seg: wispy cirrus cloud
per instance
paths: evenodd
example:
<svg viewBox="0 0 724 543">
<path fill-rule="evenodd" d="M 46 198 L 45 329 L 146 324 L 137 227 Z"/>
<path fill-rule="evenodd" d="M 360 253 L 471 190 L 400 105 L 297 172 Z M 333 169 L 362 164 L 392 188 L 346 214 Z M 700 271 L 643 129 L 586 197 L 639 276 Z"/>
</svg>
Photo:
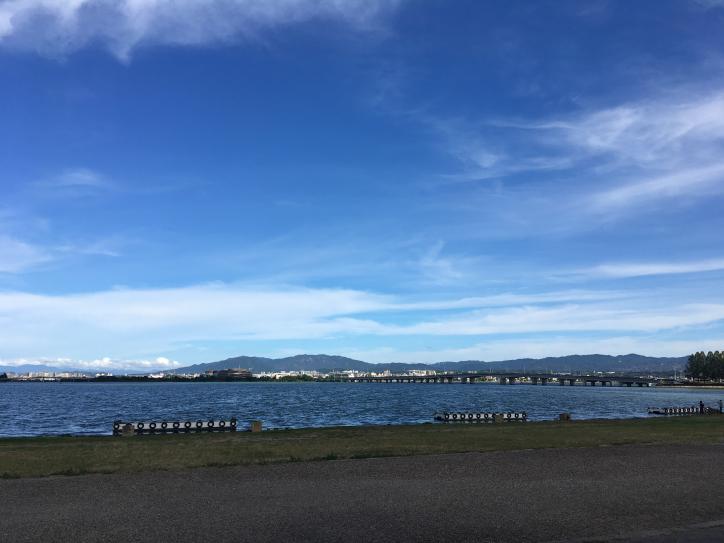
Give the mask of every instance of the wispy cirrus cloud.
<svg viewBox="0 0 724 543">
<path fill-rule="evenodd" d="M 117 257 L 121 255 L 120 249 L 125 243 L 122 239 L 118 238 L 87 241 L 80 240 L 73 243 L 46 241 L 41 243 L 33 241 L 28 241 L 17 236 L 0 232 L 0 274 L 23 274 L 54 263 L 60 260 L 77 256 L 90 256 Z"/>
<path fill-rule="evenodd" d="M 695 4 L 700 6 L 705 9 L 711 9 L 724 8 L 724 0 L 694 0 Z"/>
<path fill-rule="evenodd" d="M 0 44 L 21 49 L 36 51 L 51 56 L 66 55 L 95 42 L 101 43 L 121 60 L 128 60 L 134 49 L 142 45 L 203 45 L 243 40 L 255 40 L 266 30 L 314 20 L 327 20 L 338 21 L 357 28 L 371 29 L 399 4 L 399 0 L 220 0 L 196 1 L 158 0 L 7 0 L 0 4 Z"/>
<path fill-rule="evenodd" d="M 109 188 L 112 184 L 105 176 L 98 172 L 87 168 L 74 168 L 65 170 L 55 177 L 45 182 L 46 185 L 51 185 L 59 187 L 82 187 Z"/>
<path fill-rule="evenodd" d="M 613 187 L 592 194 L 589 200 L 590 208 L 600 212 L 623 209 L 633 206 L 644 204 L 654 204 L 661 200 L 675 198 L 694 198 L 724 192 L 724 162 L 700 168 L 685 168 L 675 169 L 674 173 L 668 174 L 662 174 L 654 173 L 650 179 L 644 175 L 628 184 L 619 184 Z"/>
<path fill-rule="evenodd" d="M 555 188 L 560 191 L 564 187 L 571 194 L 561 205 L 576 203 L 579 210 L 587 214 L 608 215 L 637 206 L 652 206 L 678 198 L 691 199 L 724 192 L 724 93 L 717 91 L 692 92 L 689 88 L 665 96 L 654 97 L 603 109 L 583 111 L 576 114 L 539 120 L 488 119 L 477 122 L 440 118 L 425 112 L 416 114 L 416 118 L 440 138 L 443 149 L 460 162 L 461 170 L 445 177 L 457 181 L 508 180 L 524 174 L 529 177 L 546 173 L 557 178 Z"/>
<path fill-rule="evenodd" d="M 44 248 L 15 238 L 10 236 L 0 234 L 0 273 L 18 273 L 26 271 L 35 267 L 53 260 L 53 256 L 51 252 Z"/>
<path fill-rule="evenodd" d="M 56 174 L 31 183 L 29 187 L 38 195 L 46 197 L 86 197 L 114 190 L 119 188 L 115 182 L 101 172 L 89 168 L 80 167 L 66 169 Z"/>
</svg>

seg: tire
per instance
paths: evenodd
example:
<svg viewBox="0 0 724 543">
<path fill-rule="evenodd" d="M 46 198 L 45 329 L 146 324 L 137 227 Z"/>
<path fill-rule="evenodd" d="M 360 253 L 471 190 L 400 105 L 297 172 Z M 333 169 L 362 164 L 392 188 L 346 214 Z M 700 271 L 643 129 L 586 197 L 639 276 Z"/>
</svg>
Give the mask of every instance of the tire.
<svg viewBox="0 0 724 543">
<path fill-rule="evenodd" d="M 149 429 L 151 430 L 155 430 L 156 428 L 156 424 L 155 422 L 151 422 L 149 425 Z"/>
<path fill-rule="evenodd" d="M 190 429 L 192 424 L 190 421 L 186 421 L 184 424 L 184 426 L 186 429 Z"/>
<path fill-rule="evenodd" d="M 173 427 L 174 429 L 178 429 L 180 425 L 181 424 L 177 421 L 175 422 L 173 422 Z"/>
</svg>

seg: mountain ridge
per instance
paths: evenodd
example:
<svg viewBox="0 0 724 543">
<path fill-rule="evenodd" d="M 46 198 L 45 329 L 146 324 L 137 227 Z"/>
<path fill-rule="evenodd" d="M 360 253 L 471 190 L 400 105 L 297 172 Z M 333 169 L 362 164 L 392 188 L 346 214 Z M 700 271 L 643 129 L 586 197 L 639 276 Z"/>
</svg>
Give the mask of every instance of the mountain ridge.
<svg viewBox="0 0 724 543">
<path fill-rule="evenodd" d="M 313 371 L 348 370 L 369 371 L 442 370 L 446 371 L 515 370 L 544 371 L 671 371 L 684 369 L 688 357 L 652 357 L 631 353 L 624 355 L 609 355 L 593 354 L 538 358 L 525 358 L 487 362 L 479 360 L 447 361 L 432 363 L 371 363 L 342 356 L 321 354 L 303 354 L 280 358 L 240 356 L 214 362 L 197 364 L 175 369 L 178 372 L 201 372 L 209 370 L 242 367 L 257 372 L 292 371 Z"/>
<path fill-rule="evenodd" d="M 479 360 L 447 361 L 432 363 L 371 363 L 338 355 L 316 354 L 302 354 L 280 358 L 249 356 L 239 356 L 213 362 L 195 364 L 173 369 L 178 373 L 202 373 L 208 370 L 234 368 L 245 368 L 257 372 L 296 371 L 322 371 L 343 370 L 404 372 L 410 370 L 464 371 L 512 371 L 524 370 L 538 372 L 614 371 L 625 372 L 645 371 L 658 372 L 668 372 L 684 370 L 688 357 L 652 357 L 632 353 L 624 355 L 610 355 L 592 354 L 537 358 L 524 358 L 486 362 Z M 26 364 L 18 366 L 0 365 L 0 373 L 9 372 L 16 373 L 39 372 L 75 372 L 92 373 L 102 370 L 53 367 L 43 364 Z M 145 373 L 137 370 L 128 373 L 139 374 Z M 144 372 L 160 371 L 157 369 Z M 107 367 L 101 371 L 108 371 Z"/>
</svg>

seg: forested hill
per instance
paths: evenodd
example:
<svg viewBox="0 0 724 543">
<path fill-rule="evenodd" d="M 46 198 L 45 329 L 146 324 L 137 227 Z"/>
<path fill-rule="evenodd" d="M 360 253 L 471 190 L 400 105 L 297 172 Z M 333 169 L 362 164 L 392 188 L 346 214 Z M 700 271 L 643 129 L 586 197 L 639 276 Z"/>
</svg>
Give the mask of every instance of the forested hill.
<svg viewBox="0 0 724 543">
<path fill-rule="evenodd" d="M 203 372 L 207 370 L 233 368 L 248 368 L 255 372 L 284 371 L 313 371 L 348 370 L 377 371 L 390 370 L 396 372 L 414 369 L 429 369 L 443 371 L 482 371 L 489 370 L 498 371 L 517 370 L 567 372 L 592 371 L 606 371 L 629 372 L 650 371 L 659 372 L 681 370 L 686 366 L 687 357 L 651 357 L 634 354 L 616 356 L 595 354 L 585 355 L 574 355 L 536 359 L 530 358 L 488 362 L 478 360 L 424 364 L 384 363 L 374 364 L 341 356 L 318 354 L 320 355 L 299 355 L 277 359 L 261 357 L 241 356 L 215 362 L 194 365 L 177 369 L 180 372 Z"/>
</svg>

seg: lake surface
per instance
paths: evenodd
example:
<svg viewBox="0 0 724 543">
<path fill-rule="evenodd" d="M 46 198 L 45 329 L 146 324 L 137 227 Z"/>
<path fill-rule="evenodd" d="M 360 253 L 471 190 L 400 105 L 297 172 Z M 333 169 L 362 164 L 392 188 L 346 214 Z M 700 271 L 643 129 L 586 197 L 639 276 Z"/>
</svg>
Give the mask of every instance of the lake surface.
<svg viewBox="0 0 724 543">
<path fill-rule="evenodd" d="M 645 417 L 649 406 L 693 406 L 701 400 L 712 407 L 724 398 L 724 390 L 563 386 L 558 385 L 434 384 L 269 383 L 0 383 L 0 436 L 21 436 L 67 434 L 110 434 L 113 420 L 126 421 L 220 419 L 237 418 L 242 429 L 252 420 L 262 420 L 265 428 L 288 428 L 348 425 L 377 425 L 431 422 L 436 411 L 526 411 L 530 420 L 553 419 L 561 412 L 571 412 L 574 418 L 618 418 Z"/>
</svg>

